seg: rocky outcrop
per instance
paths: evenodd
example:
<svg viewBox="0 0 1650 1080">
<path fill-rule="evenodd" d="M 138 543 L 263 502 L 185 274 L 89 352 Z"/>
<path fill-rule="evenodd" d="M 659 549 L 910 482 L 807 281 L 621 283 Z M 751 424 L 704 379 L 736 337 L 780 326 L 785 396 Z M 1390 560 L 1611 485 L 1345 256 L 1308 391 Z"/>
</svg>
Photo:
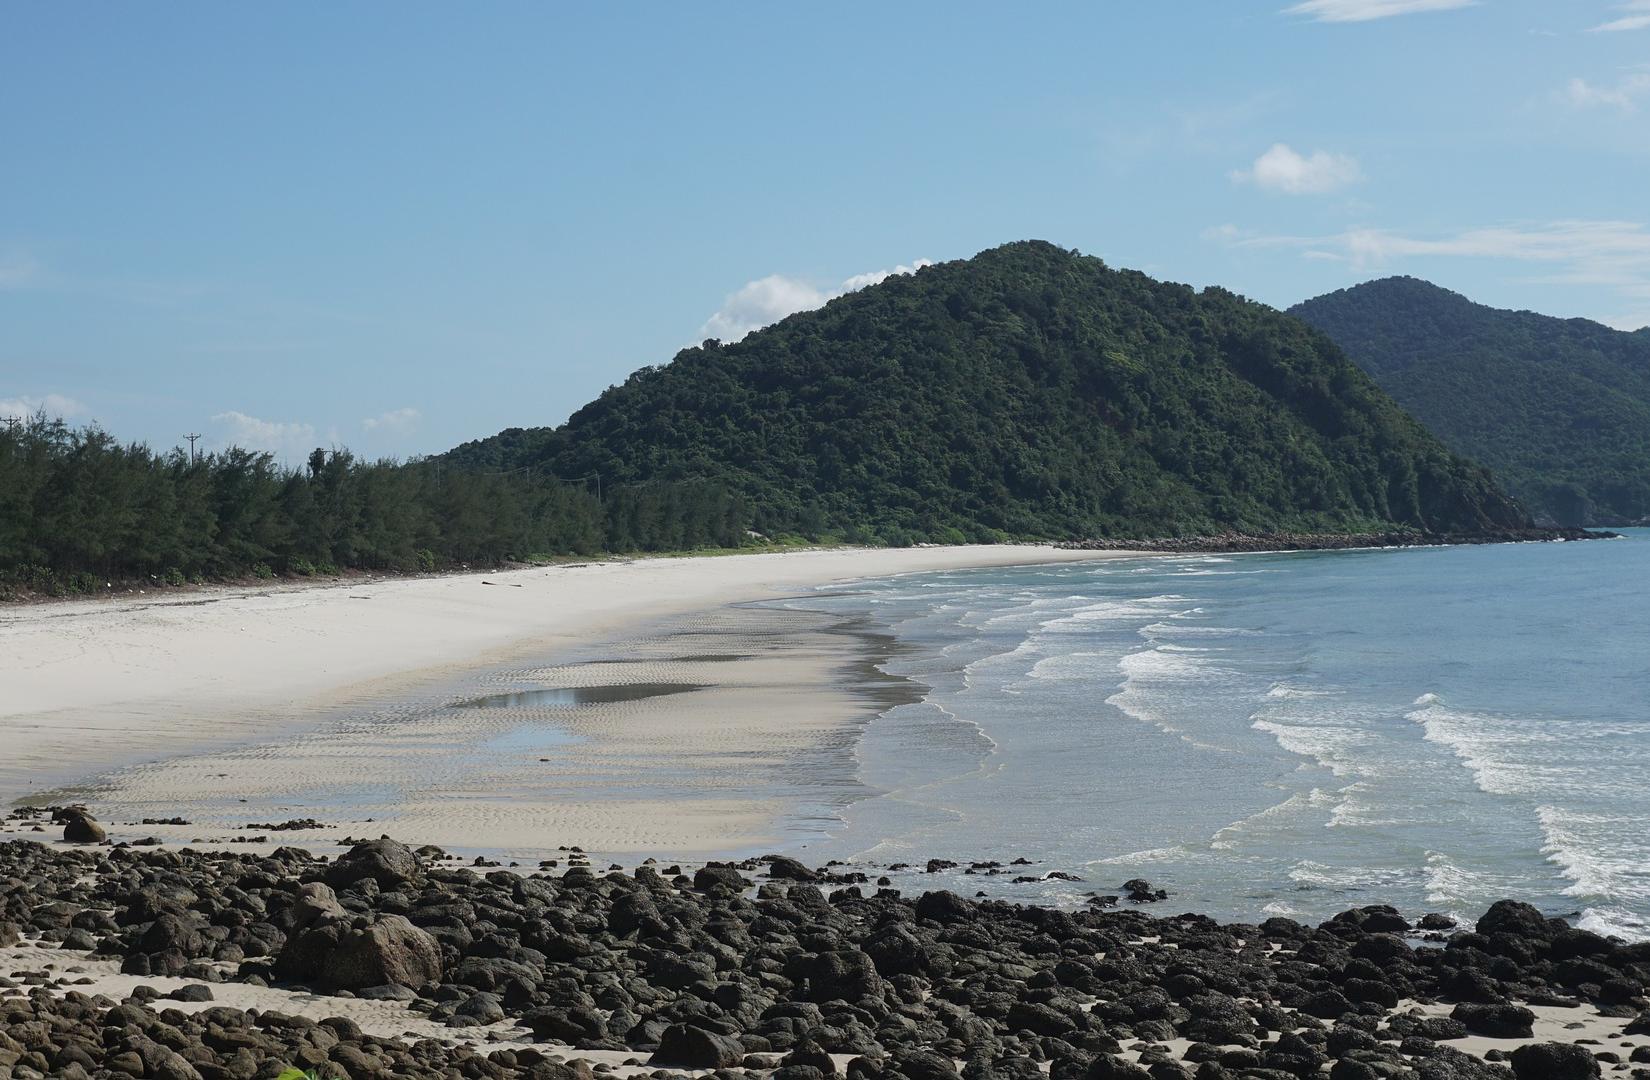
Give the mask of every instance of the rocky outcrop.
<svg viewBox="0 0 1650 1080">
<path fill-rule="evenodd" d="M 294 848 L 263 855 L 52 846 L 0 843 L 0 944 L 23 933 L 60 946 L 118 955 L 129 973 L 187 978 L 172 1000 L 211 1006 L 190 1018 L 143 994 L 124 1002 L 0 999 L 0 1031 L 42 1033 L 20 1051 L 0 1037 L 0 1071 L 18 1065 L 43 1075 L 182 1075 L 185 1064 L 206 1080 L 252 1080 L 295 1064 L 358 1076 L 463 1077 L 467 1080 L 589 1080 L 577 1064 L 517 1050 L 471 1051 L 364 1038 L 345 1020 L 326 1027 L 267 1011 L 254 1016 L 206 1000 L 225 977 L 398 1002 L 483 1047 L 494 1032 L 578 1050 L 618 1052 L 666 1069 L 745 1069 L 781 1080 L 940 1080 L 1053 1080 L 1299 1077 L 1509 1080 L 1509 1068 L 1466 1055 L 1452 1045 L 1470 1034 L 1517 1044 L 1532 1037 L 1532 1004 L 1582 1003 L 1618 1019 L 1615 1031 L 1650 1029 L 1650 947 L 1599 938 L 1519 903 L 1496 904 L 1477 924 L 1417 948 L 1405 914 L 1380 904 L 1349 910 L 1314 927 L 1283 917 L 1248 926 L 1138 908 L 1059 910 L 848 883 L 857 870 L 809 867 L 816 881 L 795 881 L 795 869 L 760 859 L 722 867 L 706 878 L 642 866 L 632 873 L 485 871 L 413 862 L 380 841 L 331 863 Z M 1524 1050 L 1509 1059 L 1518 1077 L 1595 1076 L 1573 1046 Z M 1398 1002 L 1437 1002 L 1422 1013 Z"/>
</svg>

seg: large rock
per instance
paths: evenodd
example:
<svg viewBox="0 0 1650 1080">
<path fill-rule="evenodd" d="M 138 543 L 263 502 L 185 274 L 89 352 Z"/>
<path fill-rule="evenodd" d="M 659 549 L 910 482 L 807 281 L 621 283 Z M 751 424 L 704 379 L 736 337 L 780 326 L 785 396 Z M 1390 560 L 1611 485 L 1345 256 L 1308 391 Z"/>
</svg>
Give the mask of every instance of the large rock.
<svg viewBox="0 0 1650 1080">
<path fill-rule="evenodd" d="M 666 1028 L 661 1036 L 658 1050 L 651 1057 L 650 1064 L 685 1068 L 712 1069 L 735 1067 L 743 1063 L 744 1051 L 739 1041 L 731 1036 L 718 1034 L 690 1024 L 675 1024 Z"/>
<path fill-rule="evenodd" d="M 729 889 L 738 893 L 750 884 L 735 867 L 722 864 L 709 864 L 697 870 L 694 876 L 694 889 L 704 891 L 717 887 Z"/>
<path fill-rule="evenodd" d="M 773 878 L 804 882 L 816 881 L 820 877 L 817 873 L 796 859 L 778 855 L 768 856 L 769 875 Z"/>
<path fill-rule="evenodd" d="M 931 1050 L 911 1049 L 897 1049 L 891 1053 L 885 1073 L 891 1072 L 908 1080 L 957 1080 L 958 1074 L 955 1064 L 949 1057 Z"/>
<path fill-rule="evenodd" d="M 1601 1077 L 1600 1064 L 1585 1047 L 1573 1044 L 1545 1042 L 1525 1045 L 1513 1050 L 1510 1059 L 1515 1076 L 1520 1080 L 1585 1080 Z"/>
<path fill-rule="evenodd" d="M 103 843 L 106 839 L 106 832 L 84 807 L 73 807 L 61 813 L 61 819 L 64 823 L 64 841 L 74 843 Z"/>
<path fill-rule="evenodd" d="M 199 928 L 188 918 L 169 914 L 164 914 L 151 923 L 141 936 L 138 945 L 139 950 L 146 953 L 158 953 L 170 949 L 176 949 L 187 957 L 195 957 L 202 953 L 205 943 Z"/>
<path fill-rule="evenodd" d="M 878 931 L 864 943 L 864 952 L 872 958 L 879 973 L 891 976 L 902 974 L 920 974 L 930 969 L 931 959 L 928 947 L 909 929 L 899 923 L 892 923 Z"/>
<path fill-rule="evenodd" d="M 421 881 L 423 874 L 422 865 L 416 855 L 403 844 L 388 838 L 358 844 L 338 860 L 326 873 L 326 881 L 335 888 L 344 888 L 365 878 L 372 878 L 383 890 L 394 890 Z"/>
<path fill-rule="evenodd" d="M 390 914 L 365 927 L 354 927 L 340 920 L 324 922 L 289 938 L 276 960 L 275 971 L 282 978 L 315 984 L 328 989 L 359 990 L 391 984 L 413 987 L 441 979 L 443 966 L 440 947 L 433 937 L 401 916 Z"/>
<path fill-rule="evenodd" d="M 1450 1017 L 1463 1023 L 1471 1033 L 1494 1038 L 1532 1038 L 1535 1017 L 1532 1011 L 1525 1007 L 1508 1004 L 1461 1003 L 1454 1008 Z"/>
<path fill-rule="evenodd" d="M 290 912 L 292 923 L 291 930 L 303 930 L 320 923 L 347 917 L 348 913 L 340 904 L 332 888 L 322 882 L 308 882 L 300 886 Z"/>
<path fill-rule="evenodd" d="M 1504 934 L 1537 939 L 1548 939 L 1554 936 L 1554 929 L 1540 911 L 1527 903 L 1509 900 L 1495 902 L 1475 926 L 1479 934 Z"/>
<path fill-rule="evenodd" d="M 881 995 L 883 983 L 871 958 L 863 952 L 843 950 L 821 953 L 807 964 L 808 1000 L 822 1002 L 835 1000 L 856 1001 L 865 997 L 876 997 Z"/>
<path fill-rule="evenodd" d="M 919 919 L 929 919 L 943 923 L 968 919 L 975 914 L 973 906 L 953 892 L 945 890 L 924 893 L 915 904 L 915 912 Z"/>
</svg>

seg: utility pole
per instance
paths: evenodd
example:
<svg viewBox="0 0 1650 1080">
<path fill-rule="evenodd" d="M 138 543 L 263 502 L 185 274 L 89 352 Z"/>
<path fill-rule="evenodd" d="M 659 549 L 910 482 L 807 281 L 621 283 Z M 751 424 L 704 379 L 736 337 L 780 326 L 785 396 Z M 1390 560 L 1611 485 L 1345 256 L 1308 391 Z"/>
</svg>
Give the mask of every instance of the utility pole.
<svg viewBox="0 0 1650 1080">
<path fill-rule="evenodd" d="M 23 418 L 18 416 L 7 416 L 0 417 L 0 421 L 6 424 L 8 429 L 8 433 L 14 432 L 18 424 L 23 423 Z"/>
<path fill-rule="evenodd" d="M 190 442 L 190 460 L 193 464 L 197 459 L 195 448 L 195 442 L 203 436 L 198 433 L 193 433 L 182 436 Z"/>
</svg>

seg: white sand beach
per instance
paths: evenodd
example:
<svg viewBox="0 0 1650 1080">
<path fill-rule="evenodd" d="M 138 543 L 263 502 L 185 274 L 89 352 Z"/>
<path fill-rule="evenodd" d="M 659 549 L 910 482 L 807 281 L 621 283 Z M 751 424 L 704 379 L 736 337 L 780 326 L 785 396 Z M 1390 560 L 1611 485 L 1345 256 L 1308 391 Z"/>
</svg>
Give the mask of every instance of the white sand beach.
<svg viewBox="0 0 1650 1080">
<path fill-rule="evenodd" d="M 877 706 L 862 642 L 804 614 L 732 606 L 830 582 L 929 570 L 1112 558 L 1120 555 L 1012 545 L 941 548 L 823 550 L 727 557 L 638 559 L 442 577 L 250 588 L 20 607 L 0 612 L 0 799 L 47 801 L 64 790 L 104 808 L 113 834 L 196 841 L 204 828 L 314 816 L 326 830 L 273 835 L 270 841 L 330 843 L 351 830 L 529 857 L 571 843 L 597 851 L 685 854 L 740 850 L 775 842 L 783 795 L 805 785 L 787 772 L 796 760 L 846 752 L 856 723 Z M 499 687 L 690 686 L 693 691 L 568 707 L 453 708 L 455 689 L 477 671 Z M 614 643 L 604 662 L 570 666 L 548 660 Z M 140 827 L 138 819 L 179 814 L 191 827 Z"/>
</svg>

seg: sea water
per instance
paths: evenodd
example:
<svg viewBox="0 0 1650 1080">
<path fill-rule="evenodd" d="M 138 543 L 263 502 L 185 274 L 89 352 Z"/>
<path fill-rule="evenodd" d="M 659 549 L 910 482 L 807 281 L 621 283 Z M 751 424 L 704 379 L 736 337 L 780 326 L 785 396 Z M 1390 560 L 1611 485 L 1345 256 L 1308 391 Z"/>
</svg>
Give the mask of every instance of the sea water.
<svg viewBox="0 0 1650 1080">
<path fill-rule="evenodd" d="M 919 574 L 836 586 L 793 604 L 872 617 L 900 643 L 885 669 L 926 687 L 922 701 L 885 711 L 868 725 L 856 750 L 861 781 L 874 793 L 841 808 L 837 825 L 804 845 L 808 856 L 874 863 L 1033 861 L 996 875 L 944 870 L 920 884 L 1046 902 L 1079 903 L 1140 876 L 1173 893 L 1163 908 L 1254 921 L 1276 914 L 1316 920 L 1351 906 L 1378 902 L 1472 919 L 1499 897 L 1517 897 L 1599 932 L 1650 938 L 1650 529 L 1621 540 L 1369 551 L 1139 557 L 1080 564 Z M 1083 879 L 1013 882 L 1057 869 Z"/>
</svg>

